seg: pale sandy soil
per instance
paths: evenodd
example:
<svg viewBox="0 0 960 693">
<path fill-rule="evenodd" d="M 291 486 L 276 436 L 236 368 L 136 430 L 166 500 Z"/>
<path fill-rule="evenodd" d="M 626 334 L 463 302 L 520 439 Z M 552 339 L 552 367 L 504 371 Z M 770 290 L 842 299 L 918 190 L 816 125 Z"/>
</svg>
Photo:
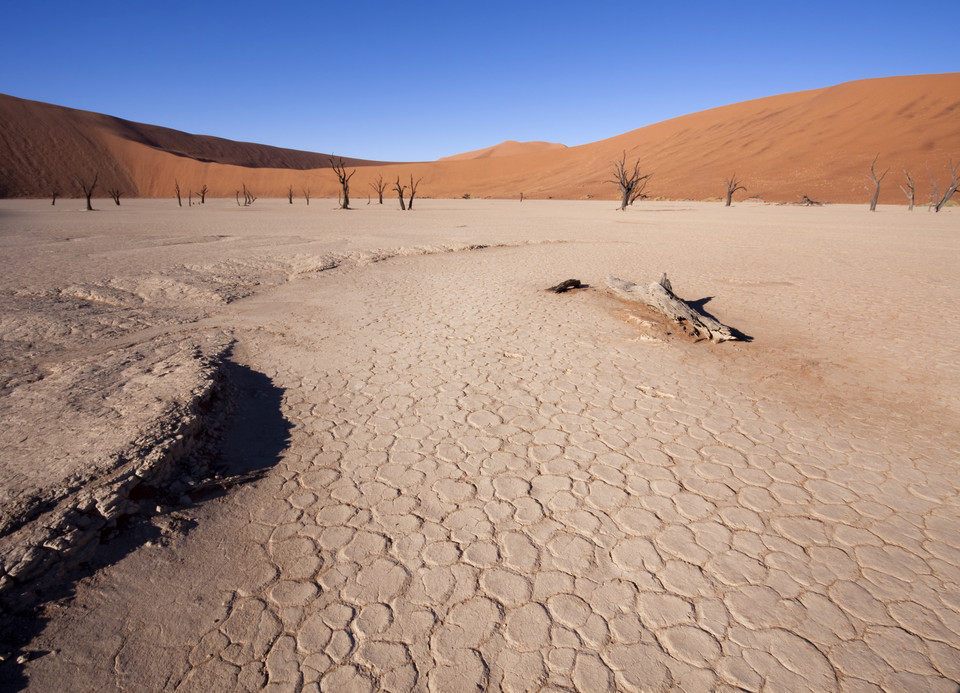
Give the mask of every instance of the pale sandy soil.
<svg viewBox="0 0 960 693">
<path fill-rule="evenodd" d="M 61 507 L 144 452 L 181 434 L 162 426 L 192 410 L 228 340 L 236 340 L 228 368 L 238 411 L 221 435 L 226 460 L 238 469 L 268 466 L 265 477 L 135 526 L 101 549 L 103 567 L 51 592 L 37 620 L 19 623 L 0 681 L 32 690 L 549 690 L 952 691 L 960 680 L 960 407 L 957 402 L 960 327 L 960 220 L 956 212 L 837 206 L 806 208 L 746 204 L 646 203 L 619 214 L 609 202 L 418 201 L 414 212 L 361 204 L 351 212 L 264 199 L 248 210 L 220 200 L 201 208 L 178 209 L 168 201 L 133 201 L 85 214 L 73 203 L 0 202 L 3 460 L 0 483 L 11 502 L 38 497 Z M 752 343 L 694 344 L 664 330 L 602 289 L 608 272 L 641 283 L 667 271 L 677 292 L 753 338 Z M 592 288 L 558 296 L 541 290 L 571 276 Z M 9 556 L 16 533 L 43 532 L 44 514 L 0 539 Z"/>
</svg>

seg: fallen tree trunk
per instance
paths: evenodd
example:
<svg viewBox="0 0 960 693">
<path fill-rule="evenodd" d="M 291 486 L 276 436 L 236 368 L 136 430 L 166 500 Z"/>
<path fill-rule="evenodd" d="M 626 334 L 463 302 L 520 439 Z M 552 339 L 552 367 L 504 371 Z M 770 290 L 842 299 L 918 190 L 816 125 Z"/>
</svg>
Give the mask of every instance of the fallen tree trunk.
<svg viewBox="0 0 960 693">
<path fill-rule="evenodd" d="M 607 280 L 609 287 L 617 294 L 625 298 L 642 303 L 681 324 L 682 330 L 691 332 L 695 336 L 716 342 L 720 342 L 737 339 L 731 328 L 704 314 L 692 307 L 674 294 L 668 278 L 665 273 L 659 281 L 646 286 L 642 286 L 611 276 Z"/>
</svg>

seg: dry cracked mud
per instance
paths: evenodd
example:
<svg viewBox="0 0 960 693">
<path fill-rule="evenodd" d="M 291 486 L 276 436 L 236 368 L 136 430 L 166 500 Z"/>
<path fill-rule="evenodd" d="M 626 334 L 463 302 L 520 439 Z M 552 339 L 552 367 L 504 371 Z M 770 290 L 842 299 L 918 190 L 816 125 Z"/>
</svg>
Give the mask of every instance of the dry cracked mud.
<svg viewBox="0 0 960 693">
<path fill-rule="evenodd" d="M 423 201 L 419 222 L 437 227 L 438 244 L 451 241 L 448 216 L 478 225 L 462 252 L 391 258 L 384 262 L 344 264 L 269 288 L 204 313 L 195 328 L 233 336 L 241 410 L 223 438 L 227 457 L 271 460 L 263 477 L 165 517 L 164 541 L 149 540 L 79 581 L 68 599 L 49 601 L 16 674 L 28 690 L 525 691 L 956 691 L 960 680 L 960 508 L 955 360 L 960 318 L 938 312 L 959 297 L 956 236 L 942 231 L 943 221 L 899 215 L 878 229 L 838 239 L 858 217 L 850 210 L 824 210 L 736 209 L 736 229 L 713 208 L 662 206 L 621 216 L 593 204 L 563 209 L 572 219 L 544 211 L 550 230 L 524 215 L 527 232 L 506 232 L 502 206 L 433 211 L 441 202 Z M 682 259 L 688 272 L 673 282 L 679 294 L 714 293 L 709 308 L 755 339 L 751 343 L 698 344 L 674 336 L 597 288 L 612 269 L 634 280 L 652 279 Z M 930 266 L 929 253 L 905 251 L 899 223 L 953 253 Z M 542 289 L 574 275 L 592 287 L 557 296 Z M 891 267 L 915 282 L 896 287 L 875 275 Z M 576 224 L 594 224 L 595 238 L 584 240 Z M 649 225 L 625 230 L 622 219 Z M 691 261 L 692 247 L 708 253 Z"/>
</svg>

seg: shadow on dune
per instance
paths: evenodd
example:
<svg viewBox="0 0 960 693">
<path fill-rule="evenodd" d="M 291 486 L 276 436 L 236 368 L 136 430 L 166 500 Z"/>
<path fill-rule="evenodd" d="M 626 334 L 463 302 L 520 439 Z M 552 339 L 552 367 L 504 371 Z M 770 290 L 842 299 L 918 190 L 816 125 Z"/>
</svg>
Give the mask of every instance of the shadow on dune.
<svg viewBox="0 0 960 693">
<path fill-rule="evenodd" d="M 44 604 L 72 600 L 78 582 L 120 561 L 148 542 L 163 543 L 171 531 L 184 536 L 199 525 L 189 517 L 191 508 L 227 493 L 233 487 L 257 479 L 277 464 L 288 444 L 291 425 L 283 416 L 281 408 L 283 390 L 275 386 L 266 375 L 228 360 L 222 366 L 226 381 L 206 421 L 222 421 L 222 432 L 200 431 L 197 448 L 208 456 L 207 467 L 215 476 L 195 480 L 178 502 L 171 504 L 162 489 L 141 486 L 131 491 L 131 499 L 139 501 L 141 513 L 125 517 L 102 535 L 93 558 L 30 584 L 15 586 L 0 594 L 0 691 L 15 691 L 24 689 L 29 683 L 23 666 L 26 662 L 53 654 L 48 651 L 30 649 L 30 642 L 46 628 L 48 620 L 43 614 Z M 158 505 L 164 506 L 162 513 L 155 512 Z"/>
</svg>

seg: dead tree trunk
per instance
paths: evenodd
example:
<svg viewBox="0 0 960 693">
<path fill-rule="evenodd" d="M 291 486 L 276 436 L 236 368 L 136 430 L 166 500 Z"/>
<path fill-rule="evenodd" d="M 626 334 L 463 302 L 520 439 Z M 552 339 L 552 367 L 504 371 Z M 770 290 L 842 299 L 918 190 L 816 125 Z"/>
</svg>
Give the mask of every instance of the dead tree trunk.
<svg viewBox="0 0 960 693">
<path fill-rule="evenodd" d="M 302 189 L 306 201 L 306 205 L 309 206 L 310 200 L 310 189 L 306 188 Z"/>
<path fill-rule="evenodd" d="M 245 185 L 245 183 L 242 183 L 244 199 L 244 203 L 243 206 L 250 206 L 255 202 L 256 198 L 252 193 Z"/>
<path fill-rule="evenodd" d="M 181 189 L 179 185 L 178 181 L 175 180 L 175 188 L 176 196 L 178 203 L 179 206 L 182 207 L 181 193 Z"/>
<path fill-rule="evenodd" d="M 115 188 L 111 188 L 113 189 L 108 189 L 108 194 L 114 201 L 117 206 L 120 206 L 120 197 L 122 193 L 119 189 Z"/>
<path fill-rule="evenodd" d="M 336 160 L 330 158 L 331 167 L 334 171 L 339 181 L 342 190 L 341 209 L 349 209 L 349 180 L 355 174 L 356 170 L 352 171 L 348 175 L 345 169 L 344 163 L 342 157 Z"/>
<path fill-rule="evenodd" d="M 236 192 L 236 201 L 238 206 L 241 206 L 240 199 L 239 200 L 240 192 L 238 189 Z"/>
<path fill-rule="evenodd" d="M 383 181 L 381 173 L 380 175 L 379 173 L 377 179 L 369 185 L 377 192 L 379 204 L 383 205 L 383 194 L 388 184 Z"/>
<path fill-rule="evenodd" d="M 870 205 L 870 211 L 875 211 L 879 195 L 880 187 L 880 183 L 890 169 L 885 170 L 878 178 L 875 171 L 875 165 L 879 155 L 879 153 L 872 162 L 869 175 L 862 174 L 874 183 L 874 190 Z"/>
<path fill-rule="evenodd" d="M 949 164 L 951 179 L 942 197 L 940 196 L 937 181 L 930 172 L 933 183 L 934 191 L 933 197 L 934 211 L 939 212 L 942 207 L 950 200 L 960 187 L 960 165 L 955 166 L 951 158 Z"/>
<path fill-rule="evenodd" d="M 407 209 L 412 210 L 417 187 L 422 179 L 422 177 L 415 182 L 411 173 L 410 180 L 410 194 Z"/>
<path fill-rule="evenodd" d="M 86 200 L 86 207 L 87 211 L 93 211 L 91 200 L 92 195 L 96 187 L 99 175 L 97 172 L 93 179 L 89 184 L 78 176 L 75 177 L 85 196 Z"/>
<path fill-rule="evenodd" d="M 727 207 L 731 206 L 733 194 L 740 190 L 747 191 L 746 187 L 738 180 L 735 173 L 728 179 L 725 179 L 725 182 L 727 190 L 725 202 L 725 206 Z"/>
<path fill-rule="evenodd" d="M 399 175 L 396 182 L 394 185 L 394 190 L 397 192 L 399 200 L 401 211 L 406 209 L 404 197 L 404 193 L 406 186 L 401 185 Z"/>
<path fill-rule="evenodd" d="M 205 197 L 208 192 L 208 185 L 204 185 L 199 189 L 200 204 L 205 204 Z"/>
<path fill-rule="evenodd" d="M 52 193 L 52 205 L 55 206 L 56 202 L 56 200 L 60 195 L 59 191 L 55 190 Z"/>
<path fill-rule="evenodd" d="M 665 273 L 659 281 L 646 286 L 641 286 L 610 276 L 607 281 L 609 286 L 616 294 L 628 299 L 642 303 L 679 323 L 684 331 L 689 332 L 695 337 L 708 339 L 715 342 L 720 342 L 737 339 L 731 328 L 722 324 L 692 307 L 674 294 L 670 283 Z"/>
<path fill-rule="evenodd" d="M 907 180 L 907 187 L 899 186 L 903 193 L 907 196 L 909 203 L 908 211 L 912 211 L 915 204 L 915 184 L 908 170 L 904 170 L 904 173 Z"/>
<path fill-rule="evenodd" d="M 291 184 L 288 189 L 288 200 L 289 204 L 293 205 L 293 189 Z"/>
<path fill-rule="evenodd" d="M 624 150 L 621 160 L 614 162 L 614 178 L 610 182 L 617 184 L 621 197 L 621 203 L 619 208 L 622 212 L 628 204 L 632 205 L 635 200 L 641 197 L 648 181 L 652 174 L 641 174 L 639 170 L 639 158 L 635 163 L 632 172 L 628 172 L 625 166 L 626 162 L 626 154 Z"/>
</svg>

